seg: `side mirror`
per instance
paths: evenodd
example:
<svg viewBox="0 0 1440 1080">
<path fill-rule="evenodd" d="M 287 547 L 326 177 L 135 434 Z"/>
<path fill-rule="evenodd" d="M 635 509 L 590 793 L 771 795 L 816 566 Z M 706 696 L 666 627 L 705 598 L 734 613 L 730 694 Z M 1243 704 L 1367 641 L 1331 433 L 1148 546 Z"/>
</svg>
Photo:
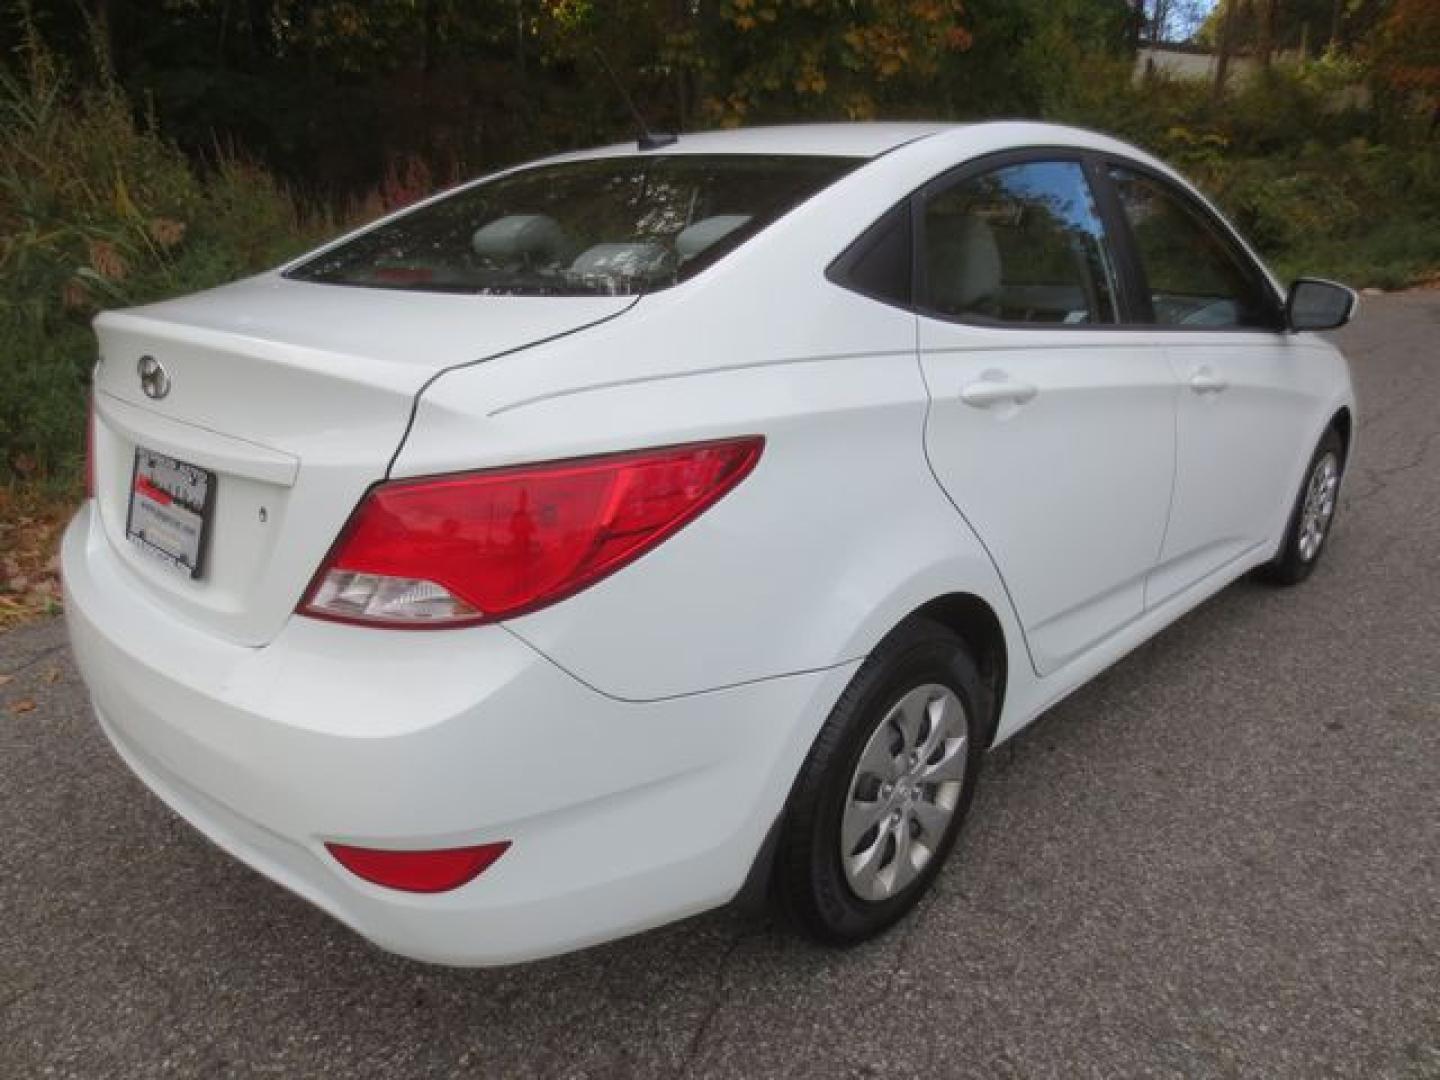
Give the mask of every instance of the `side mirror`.
<svg viewBox="0 0 1440 1080">
<path fill-rule="evenodd" d="M 1285 307 L 1287 326 L 1293 331 L 1321 331 L 1335 329 L 1347 323 L 1355 310 L 1357 299 L 1353 290 L 1340 284 L 1320 279 L 1299 278 L 1290 286 Z"/>
</svg>

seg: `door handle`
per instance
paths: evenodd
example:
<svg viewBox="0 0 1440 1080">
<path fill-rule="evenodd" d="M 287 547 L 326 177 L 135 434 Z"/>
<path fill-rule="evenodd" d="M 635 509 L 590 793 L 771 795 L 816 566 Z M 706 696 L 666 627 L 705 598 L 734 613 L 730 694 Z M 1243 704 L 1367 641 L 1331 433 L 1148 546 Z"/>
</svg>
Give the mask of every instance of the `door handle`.
<svg viewBox="0 0 1440 1080">
<path fill-rule="evenodd" d="M 1208 368 L 1201 368 L 1192 375 L 1189 385 L 1192 391 L 1199 394 L 1218 393 L 1228 388 L 1228 381 L 1216 375 Z"/>
<path fill-rule="evenodd" d="M 964 386 L 960 392 L 960 399 L 967 404 L 979 408 L 986 408 L 1003 403 L 1026 404 L 1038 394 L 1038 388 L 1032 384 L 1003 377 L 983 377 Z"/>
</svg>

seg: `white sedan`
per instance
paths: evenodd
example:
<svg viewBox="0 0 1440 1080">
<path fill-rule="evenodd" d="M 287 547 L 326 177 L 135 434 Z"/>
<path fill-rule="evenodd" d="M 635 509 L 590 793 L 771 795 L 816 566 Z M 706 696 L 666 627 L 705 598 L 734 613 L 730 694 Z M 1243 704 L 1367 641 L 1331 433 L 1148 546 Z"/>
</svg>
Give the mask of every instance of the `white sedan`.
<svg viewBox="0 0 1440 1080">
<path fill-rule="evenodd" d="M 100 316 L 90 439 L 91 495 L 67 531 L 62 559 L 70 635 L 101 726 L 130 767 L 162 798 L 217 844 L 388 950 L 443 964 L 501 964 L 576 949 L 734 901 L 776 900 L 811 937 L 845 945 L 900 919 L 936 879 L 970 805 L 985 752 L 1189 609 L 1249 570 L 1298 583 L 1321 558 L 1352 444 L 1355 408 L 1345 359 L 1314 332 L 1343 324 L 1355 301 L 1343 286 L 1303 279 L 1285 292 L 1219 214 L 1171 169 L 1135 148 L 1093 133 L 1032 123 L 826 125 L 686 135 L 670 146 L 621 146 L 557 157 L 474 182 L 345 237 L 279 270 L 178 300 Z"/>
</svg>

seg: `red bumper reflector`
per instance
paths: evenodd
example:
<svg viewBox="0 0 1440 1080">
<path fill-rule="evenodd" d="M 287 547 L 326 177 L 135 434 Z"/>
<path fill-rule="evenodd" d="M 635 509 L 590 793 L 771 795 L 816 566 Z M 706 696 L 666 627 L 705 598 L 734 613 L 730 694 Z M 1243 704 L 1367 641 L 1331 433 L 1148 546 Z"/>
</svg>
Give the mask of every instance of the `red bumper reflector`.
<svg viewBox="0 0 1440 1080">
<path fill-rule="evenodd" d="M 414 851 L 371 849 L 327 842 L 325 846 L 341 865 L 360 878 L 384 887 L 416 893 L 437 893 L 455 889 L 471 881 L 493 864 L 511 845 L 506 841 L 470 847 Z"/>
</svg>

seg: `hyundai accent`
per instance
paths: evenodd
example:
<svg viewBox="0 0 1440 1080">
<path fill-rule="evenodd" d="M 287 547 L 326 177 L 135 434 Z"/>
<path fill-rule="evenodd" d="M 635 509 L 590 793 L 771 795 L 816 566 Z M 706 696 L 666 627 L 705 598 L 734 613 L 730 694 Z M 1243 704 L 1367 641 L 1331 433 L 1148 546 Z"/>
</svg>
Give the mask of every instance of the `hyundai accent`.
<svg viewBox="0 0 1440 1080">
<path fill-rule="evenodd" d="M 932 884 L 957 839 L 987 751 L 1208 596 L 1251 570 L 1286 585 L 1306 578 L 1325 549 L 1354 435 L 1354 403 L 1345 359 L 1315 332 L 1342 325 L 1355 304 L 1349 289 L 1314 279 L 1283 288 L 1211 205 L 1164 163 L 1116 140 L 1062 126 L 1006 124 L 839 124 L 711 133 L 565 155 L 490 176 L 405 210 L 273 271 L 197 295 L 99 316 L 88 461 L 91 492 L 63 539 L 65 606 L 75 654 L 104 732 L 137 776 L 213 842 L 388 950 L 429 961 L 478 966 L 536 958 L 627 934 L 727 903 L 777 901 L 804 933 L 834 945 L 860 941 L 896 922 Z"/>
</svg>

